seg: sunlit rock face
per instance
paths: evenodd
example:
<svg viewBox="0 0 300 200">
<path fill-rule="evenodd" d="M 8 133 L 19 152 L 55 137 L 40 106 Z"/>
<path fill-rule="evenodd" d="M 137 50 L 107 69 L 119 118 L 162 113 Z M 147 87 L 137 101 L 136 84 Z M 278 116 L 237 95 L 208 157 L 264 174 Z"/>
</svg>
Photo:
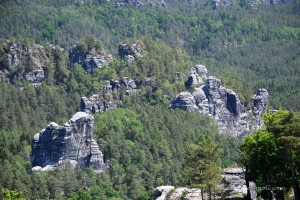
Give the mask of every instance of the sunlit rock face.
<svg viewBox="0 0 300 200">
<path fill-rule="evenodd" d="M 252 101 L 253 105 L 252 110 L 246 111 L 243 104 L 240 100 L 239 96 L 232 90 L 224 87 L 218 78 L 211 76 L 207 77 L 207 69 L 202 65 L 197 65 L 192 68 L 185 85 L 188 90 L 180 93 L 170 102 L 169 108 L 196 111 L 200 112 L 215 119 L 220 133 L 228 133 L 237 137 L 241 137 L 254 131 L 262 127 L 263 121 L 260 116 L 265 112 L 269 96 L 266 89 L 259 89 L 256 95 L 253 96 Z"/>
<path fill-rule="evenodd" d="M 77 112 L 63 127 L 53 122 L 51 123 L 39 133 L 35 134 L 32 140 L 32 151 L 30 156 L 32 165 L 32 171 L 48 171 L 58 167 L 63 168 L 67 166 L 74 168 L 79 164 L 83 168 L 93 167 L 98 173 L 103 172 L 107 167 L 103 159 L 103 155 L 94 139 L 92 138 L 93 134 L 93 130 L 94 120 L 93 116 L 83 112 Z"/>
</svg>

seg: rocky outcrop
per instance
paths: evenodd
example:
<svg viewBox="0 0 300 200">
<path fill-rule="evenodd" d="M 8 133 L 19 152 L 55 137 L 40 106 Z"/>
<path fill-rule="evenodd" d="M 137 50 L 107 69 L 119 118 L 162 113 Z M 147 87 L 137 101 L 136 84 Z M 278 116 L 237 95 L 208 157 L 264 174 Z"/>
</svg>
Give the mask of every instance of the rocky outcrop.
<svg viewBox="0 0 300 200">
<path fill-rule="evenodd" d="M 91 113 L 96 114 L 94 113 L 99 113 L 114 109 L 118 107 L 118 105 L 122 103 L 123 97 L 125 95 L 129 95 L 133 92 L 139 90 L 141 86 L 151 86 L 154 92 L 157 88 L 155 84 L 151 84 L 151 80 L 152 79 L 148 78 L 144 81 L 143 80 L 135 79 L 127 77 L 124 77 L 119 80 L 110 80 L 112 81 L 106 83 L 103 88 L 103 93 L 99 94 L 95 94 L 89 97 L 81 97 L 80 110 L 83 112 Z"/>
<path fill-rule="evenodd" d="M 112 62 L 113 58 L 111 54 L 106 54 L 105 52 L 101 51 L 97 51 L 95 47 L 91 49 L 86 51 L 79 45 L 75 45 L 69 50 L 69 54 L 70 66 L 71 67 L 75 64 L 83 65 L 82 66 L 86 72 L 91 73 L 97 68 L 102 68 L 107 64 L 111 62 Z"/>
<path fill-rule="evenodd" d="M 192 85 L 196 87 L 197 86 L 199 86 L 203 84 L 207 77 L 207 70 L 205 66 L 201 65 L 198 64 L 193 67 L 190 73 L 186 82 L 185 83 L 186 88 L 189 89 Z"/>
<path fill-rule="evenodd" d="M 143 49 L 141 46 L 141 45 L 135 43 L 130 45 L 126 44 L 123 44 L 119 45 L 119 50 L 118 48 L 119 56 L 122 58 L 126 57 L 126 62 L 129 63 L 139 58 L 140 57 L 142 57 L 142 55 L 141 53 Z"/>
<path fill-rule="evenodd" d="M 0 73 L 2 78 L 6 77 L 10 78 L 11 72 L 17 72 L 20 80 L 26 80 L 30 83 L 36 85 L 41 83 L 45 78 L 44 69 L 46 65 L 50 60 L 46 53 L 44 48 L 40 45 L 36 44 L 28 45 L 24 45 L 20 43 L 13 43 L 8 40 L 3 44 L 3 51 L 0 56 Z"/>
<path fill-rule="evenodd" d="M 217 192 L 216 199 L 243 199 L 246 197 L 248 189 L 246 185 L 245 174 L 242 168 L 226 168 L 223 172 L 222 177 L 223 177 L 222 181 L 217 186 L 219 192 Z M 201 194 L 201 190 L 198 188 L 188 188 L 184 187 L 176 188 L 172 186 L 160 186 L 155 189 L 154 194 L 154 199 L 157 200 L 202 200 L 202 196 L 207 200 L 208 194 L 204 192 L 203 195 Z M 250 181 L 249 185 L 249 189 L 252 200 L 256 200 L 256 187 L 254 183 Z"/>
<path fill-rule="evenodd" d="M 258 93 L 253 98 L 253 107 L 251 113 L 246 112 L 243 104 L 236 93 L 230 89 L 223 87 L 221 81 L 215 77 L 211 76 L 207 77 L 207 71 L 204 65 L 197 65 L 192 68 L 187 80 L 185 83 L 187 89 L 192 90 L 192 92 L 182 92 L 175 97 L 169 106 L 169 108 L 175 109 L 175 108 L 200 112 L 205 115 L 213 117 L 217 122 L 219 131 L 222 133 L 230 133 L 235 136 L 240 137 L 250 133 L 263 125 L 263 121 L 261 120 L 260 115 L 265 112 L 268 99 L 268 92 L 264 89 L 260 89 Z"/>
<path fill-rule="evenodd" d="M 202 200 L 201 195 L 201 190 L 197 188 L 188 188 L 184 187 L 176 188 L 172 186 L 160 186 L 155 189 L 154 195 L 154 199 L 157 200 L 198 200 Z"/>
<path fill-rule="evenodd" d="M 147 6 L 151 6 L 153 8 L 158 6 L 162 6 L 162 7 L 166 6 L 166 2 L 163 0 L 115 0 L 115 7 L 120 8 L 118 7 L 133 6 L 139 8 L 143 8 Z"/>
<path fill-rule="evenodd" d="M 69 166 L 74 169 L 76 165 L 80 165 L 83 168 L 93 167 L 97 173 L 103 172 L 107 167 L 103 159 L 103 155 L 93 137 L 93 130 L 94 120 L 93 116 L 83 112 L 77 112 L 63 127 L 53 122 L 51 123 L 39 133 L 35 134 L 32 140 L 32 150 L 30 156 L 32 167 L 32 171 L 46 171 L 54 169 L 58 167 L 62 168 Z"/>
<path fill-rule="evenodd" d="M 225 7 L 237 5 L 247 6 L 250 8 L 256 8 L 261 5 L 268 5 L 281 4 L 292 3 L 295 1 L 293 0 L 251 0 L 245 1 L 245 4 L 247 5 L 242 5 L 241 1 L 235 0 L 212 0 L 211 3 L 212 8 L 215 9 L 222 7 Z"/>
<path fill-rule="evenodd" d="M 90 113 L 90 112 L 94 114 L 97 113 L 105 112 L 109 110 L 112 110 L 118 107 L 118 104 L 113 100 L 103 100 L 105 99 L 101 96 L 97 94 L 95 94 L 90 97 L 91 98 L 83 97 L 81 99 L 80 110 L 84 112 Z"/>
<path fill-rule="evenodd" d="M 266 108 L 268 103 L 269 95 L 267 90 L 265 89 L 259 89 L 256 94 L 252 97 L 252 106 L 253 104 L 252 111 L 252 121 L 251 123 L 253 127 L 252 128 L 254 131 L 260 128 L 262 128 L 263 124 L 264 124 L 262 119 L 261 116 L 263 114 L 266 112 Z"/>
<path fill-rule="evenodd" d="M 245 174 L 242 168 L 225 168 L 224 171 L 222 175 L 223 179 L 223 183 L 221 185 L 220 183 L 220 188 L 222 196 L 222 199 L 243 199 L 247 194 L 248 189 L 246 183 L 245 178 Z M 249 185 L 249 189 L 251 197 L 252 200 L 255 200 L 257 195 L 256 192 L 256 187 L 254 183 L 250 181 Z"/>
<path fill-rule="evenodd" d="M 178 108 L 184 110 L 199 111 L 199 109 L 196 105 L 196 100 L 194 96 L 188 92 L 181 92 L 181 93 L 176 96 L 176 97 L 172 102 L 169 107 L 170 108 Z"/>
</svg>

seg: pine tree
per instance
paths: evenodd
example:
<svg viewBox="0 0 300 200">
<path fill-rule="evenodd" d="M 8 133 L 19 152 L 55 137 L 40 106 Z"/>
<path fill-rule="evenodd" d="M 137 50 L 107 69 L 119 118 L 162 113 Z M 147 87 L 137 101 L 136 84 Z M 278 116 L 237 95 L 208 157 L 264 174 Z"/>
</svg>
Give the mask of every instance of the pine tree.
<svg viewBox="0 0 300 200">
<path fill-rule="evenodd" d="M 193 187 L 197 187 L 201 188 L 202 200 L 203 198 L 203 191 L 207 191 L 209 199 L 212 199 L 212 197 L 216 188 L 216 185 L 221 178 L 220 174 L 221 174 L 220 168 L 218 162 L 218 158 L 220 155 L 220 149 L 219 145 L 215 143 L 211 137 L 203 135 L 197 139 L 195 143 L 189 144 L 187 153 L 186 157 L 185 170 L 187 178 L 187 182 L 189 186 Z"/>
</svg>

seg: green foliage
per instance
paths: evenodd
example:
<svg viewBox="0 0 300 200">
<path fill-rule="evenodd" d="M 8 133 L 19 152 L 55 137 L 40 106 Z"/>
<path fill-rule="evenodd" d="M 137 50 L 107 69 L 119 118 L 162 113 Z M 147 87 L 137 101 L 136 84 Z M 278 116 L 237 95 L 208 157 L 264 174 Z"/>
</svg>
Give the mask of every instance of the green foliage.
<svg viewBox="0 0 300 200">
<path fill-rule="evenodd" d="M 33 199 L 59 199 L 63 198 L 78 199 L 151 199 L 153 187 L 169 184 L 180 186 L 186 184 L 182 172 L 187 152 L 191 149 L 204 151 L 208 154 L 212 147 L 221 147 L 212 157 L 206 156 L 205 169 L 209 172 L 217 172 L 217 162 L 223 167 L 235 165 L 241 161 L 235 150 L 239 142 L 229 136 L 219 135 L 209 119 L 200 114 L 166 109 L 170 101 L 164 95 L 172 97 L 184 89 L 183 80 L 193 63 L 203 63 L 208 67 L 210 74 L 219 76 L 224 84 L 238 93 L 247 106 L 251 96 L 257 88 L 266 87 L 271 95 L 271 105 L 290 109 L 296 111 L 300 110 L 299 95 L 299 50 L 299 2 L 289 5 L 264 7 L 252 10 L 246 1 L 240 1 L 240 7 L 212 11 L 200 1 L 192 5 L 185 3 L 176 3 L 161 9 L 113 8 L 110 2 L 96 1 L 89 1 L 82 5 L 74 4 L 74 0 L 50 1 L 35 0 L 29 4 L 24 1 L 0 1 L 0 71 L 7 70 L 11 73 L 9 79 L 1 78 L 0 91 L 0 189 L 5 188 L 0 195 L 0 199 L 9 198 L 8 195 Z M 151 78 L 151 83 L 157 86 L 157 91 L 150 87 L 144 87 L 130 96 L 125 96 L 124 87 L 113 94 L 118 98 L 123 98 L 122 108 L 95 116 L 95 135 L 106 161 L 110 161 L 111 167 L 108 172 L 96 176 L 91 169 L 85 171 L 78 169 L 73 172 L 65 170 L 36 174 L 31 174 L 30 153 L 31 137 L 51 121 L 64 122 L 78 110 L 80 97 L 102 92 L 104 83 L 113 79 L 119 79 L 125 76 L 141 79 Z M 299 115 L 280 110 L 278 114 L 265 116 L 266 129 L 246 138 L 241 147 L 243 151 L 244 163 L 249 169 L 248 176 L 260 186 L 271 185 L 282 185 L 289 188 L 299 180 Z M 91 74 L 87 74 L 79 64 L 68 68 L 68 49 L 76 43 L 83 52 L 87 52 L 94 48 L 100 54 L 107 50 L 114 54 L 114 61 L 101 69 L 97 69 Z M 19 76 L 34 69 L 33 60 L 23 52 L 34 43 L 39 43 L 46 47 L 50 43 L 58 46 L 54 48 L 46 48 L 46 54 L 51 60 L 43 65 L 46 79 L 42 85 L 35 87 L 19 80 Z M 117 45 L 123 42 L 141 44 L 143 48 L 142 57 L 128 64 L 117 56 Z M 12 42 L 21 42 L 22 48 L 20 65 L 16 69 L 9 65 L 8 49 L 3 43 L 8 39 Z M 204 177 L 203 186 L 211 186 L 216 182 Z M 202 132 L 206 135 L 194 143 Z M 282 192 L 278 191 L 277 196 L 282 198 Z M 209 162 L 213 163 L 212 168 L 207 167 Z M 269 196 L 264 190 L 261 195 Z M 215 156 L 219 155 L 220 159 L 216 161 Z"/>
<path fill-rule="evenodd" d="M 247 170 L 247 176 L 250 181 L 254 181 L 258 187 L 263 187 L 268 185 L 272 188 L 284 188 L 284 190 L 264 190 L 260 191 L 260 195 L 264 198 L 269 198 L 272 196 L 271 191 L 279 198 L 284 198 L 284 192 L 287 192 L 293 186 L 295 198 L 299 195 L 299 169 L 295 163 L 299 163 L 299 157 L 295 156 L 298 154 L 300 145 L 299 134 L 300 121 L 299 114 L 290 112 L 286 110 L 280 110 L 276 113 L 267 113 L 264 117 L 266 130 L 259 130 L 252 136 L 247 136 L 241 146 L 242 153 L 244 160 L 244 164 Z"/>
<path fill-rule="evenodd" d="M 5 199 L 12 200 L 22 200 L 22 199 L 24 200 L 24 198 L 22 198 L 22 193 L 17 192 L 12 190 L 7 189 L 3 188 L 5 189 L 2 189 L 3 196 Z"/>
<path fill-rule="evenodd" d="M 187 148 L 185 169 L 187 181 L 191 187 L 198 187 L 202 189 L 202 191 L 207 191 L 210 199 L 212 199 L 212 197 L 216 188 L 217 183 L 221 180 L 221 170 L 218 160 L 220 156 L 221 151 L 220 150 L 220 146 L 214 142 L 211 136 L 200 135 L 200 136 L 194 143 L 190 143 Z"/>
<path fill-rule="evenodd" d="M 147 9 L 141 10 L 128 7 L 115 9 L 111 4 L 98 1 L 91 1 L 80 6 L 71 1 L 65 1 L 61 3 L 57 1 L 46 2 L 40 1 L 25 6 L 21 2 L 0 4 L 0 36 L 7 39 L 14 35 L 16 41 L 34 40 L 38 43 L 50 43 L 61 46 L 67 49 L 77 43 L 85 51 L 94 47 L 100 52 L 105 48 L 116 54 L 117 45 L 129 38 L 145 37 L 154 40 L 158 39 L 174 47 L 184 47 L 195 62 L 206 64 L 211 74 L 229 78 L 227 71 L 232 69 L 238 73 L 238 77 L 234 77 L 235 81 L 241 82 L 247 93 L 241 93 L 247 104 L 249 96 L 248 91 L 254 91 L 262 87 L 267 88 L 272 96 L 270 104 L 274 107 L 281 107 L 295 111 L 299 111 L 299 66 L 299 26 L 299 3 L 268 7 L 262 6 L 254 11 L 246 1 L 241 1 L 240 6 L 211 11 L 203 1 L 190 5 L 186 3 L 175 3 L 163 9 Z M 137 66 L 133 66 L 130 70 L 122 72 L 122 76 L 136 76 L 141 77 L 149 76 L 158 71 L 163 72 L 168 76 L 168 81 L 175 78 L 172 69 L 164 66 L 172 62 L 162 62 L 151 55 Z M 6 55 L 0 62 L 0 68 L 9 68 Z M 165 52 L 165 57 L 175 52 L 163 51 L 157 48 L 158 52 Z M 178 62 L 183 68 L 192 66 Z M 184 69 L 177 71 L 187 73 Z M 156 79 L 160 82 L 161 75 Z M 115 68 L 117 74 L 120 70 Z M 157 66 L 162 69 L 157 71 Z"/>
</svg>

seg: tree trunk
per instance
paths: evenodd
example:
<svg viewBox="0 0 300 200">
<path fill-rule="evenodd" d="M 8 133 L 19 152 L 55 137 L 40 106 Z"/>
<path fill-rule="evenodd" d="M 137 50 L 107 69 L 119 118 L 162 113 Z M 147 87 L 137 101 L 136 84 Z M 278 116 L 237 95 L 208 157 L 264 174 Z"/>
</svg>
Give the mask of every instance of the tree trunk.
<svg viewBox="0 0 300 200">
<path fill-rule="evenodd" d="M 245 200 L 251 200 L 250 185 L 249 180 L 247 176 L 248 170 L 247 172 L 247 168 L 246 166 L 245 173 L 245 178 L 247 189 L 247 194 L 245 198 Z"/>
<path fill-rule="evenodd" d="M 295 174 L 294 164 L 292 156 L 292 149 L 291 146 L 289 150 L 290 150 L 289 154 L 290 152 L 290 167 L 292 179 L 293 188 L 294 192 L 294 196 L 296 200 L 300 199 L 300 193 L 299 184 Z"/>
</svg>

